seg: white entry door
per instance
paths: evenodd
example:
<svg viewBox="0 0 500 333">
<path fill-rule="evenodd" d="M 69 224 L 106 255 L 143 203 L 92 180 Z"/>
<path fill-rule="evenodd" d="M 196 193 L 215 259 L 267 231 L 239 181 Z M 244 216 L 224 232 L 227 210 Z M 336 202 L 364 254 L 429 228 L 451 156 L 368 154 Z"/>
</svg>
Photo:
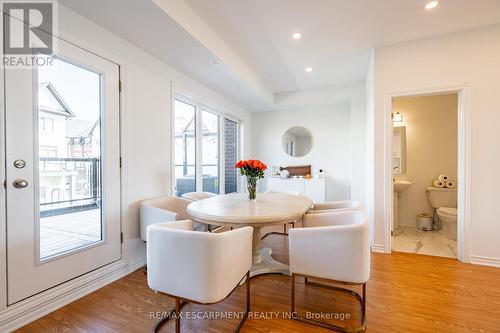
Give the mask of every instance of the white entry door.
<svg viewBox="0 0 500 333">
<path fill-rule="evenodd" d="M 12 304 L 121 258 L 119 134 L 119 65 L 60 39 L 58 53 L 52 56 L 52 66 L 43 66 L 33 69 L 9 69 L 5 71 L 7 229 L 7 251 L 8 303 Z"/>
</svg>

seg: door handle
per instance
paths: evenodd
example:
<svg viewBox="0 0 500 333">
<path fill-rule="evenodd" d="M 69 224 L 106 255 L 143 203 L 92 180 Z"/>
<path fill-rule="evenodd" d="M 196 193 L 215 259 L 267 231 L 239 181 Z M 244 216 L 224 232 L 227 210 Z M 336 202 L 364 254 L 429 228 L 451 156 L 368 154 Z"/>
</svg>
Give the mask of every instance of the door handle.
<svg viewBox="0 0 500 333">
<path fill-rule="evenodd" d="M 22 188 L 26 188 L 28 186 L 28 182 L 26 180 L 20 179 L 16 179 L 18 180 L 15 180 L 13 184 L 15 188 L 21 189 Z"/>
</svg>

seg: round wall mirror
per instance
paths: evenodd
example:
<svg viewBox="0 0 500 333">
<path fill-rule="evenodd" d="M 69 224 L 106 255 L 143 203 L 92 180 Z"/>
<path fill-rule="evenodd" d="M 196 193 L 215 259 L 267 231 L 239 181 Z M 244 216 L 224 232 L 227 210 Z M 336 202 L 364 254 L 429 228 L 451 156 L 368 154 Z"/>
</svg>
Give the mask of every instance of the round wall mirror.
<svg viewBox="0 0 500 333">
<path fill-rule="evenodd" d="M 283 134 L 282 141 L 282 147 L 285 152 L 290 156 L 295 157 L 300 157 L 305 155 L 311 151 L 312 145 L 312 136 L 308 129 L 301 127 L 297 126 L 289 129 Z"/>
</svg>

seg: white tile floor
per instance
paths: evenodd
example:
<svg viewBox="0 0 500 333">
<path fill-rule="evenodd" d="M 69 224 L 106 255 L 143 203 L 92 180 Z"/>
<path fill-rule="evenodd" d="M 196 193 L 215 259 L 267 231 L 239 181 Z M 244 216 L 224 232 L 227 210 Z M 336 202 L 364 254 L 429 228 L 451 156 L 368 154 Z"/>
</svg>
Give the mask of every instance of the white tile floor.
<svg viewBox="0 0 500 333">
<path fill-rule="evenodd" d="M 422 254 L 445 257 L 456 258 L 456 241 L 451 240 L 443 236 L 437 231 L 421 231 L 413 227 L 401 227 L 395 231 L 394 234 L 392 247 L 393 251 Z"/>
</svg>

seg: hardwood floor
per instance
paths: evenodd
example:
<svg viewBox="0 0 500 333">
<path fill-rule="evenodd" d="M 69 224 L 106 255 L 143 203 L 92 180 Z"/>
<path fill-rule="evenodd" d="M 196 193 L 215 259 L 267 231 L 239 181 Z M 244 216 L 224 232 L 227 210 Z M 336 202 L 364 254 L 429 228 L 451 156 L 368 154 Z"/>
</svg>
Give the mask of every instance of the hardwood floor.
<svg viewBox="0 0 500 333">
<path fill-rule="evenodd" d="M 500 332 L 500 269 L 464 264 L 452 259 L 412 254 L 395 253 L 391 254 L 373 254 L 371 278 L 367 287 L 367 333 L 449 332 L 457 333 L 470 332 Z M 19 332 L 149 332 L 156 319 L 152 318 L 156 312 L 166 311 L 174 305 L 171 299 L 153 292 L 148 288 L 145 275 L 141 271 L 137 271 L 22 328 Z M 251 278 L 253 318 L 247 320 L 241 332 L 273 333 L 278 332 L 332 332 L 288 319 L 274 318 L 275 314 L 281 316 L 290 309 L 290 278 L 278 275 L 268 275 Z M 347 312 L 352 314 L 353 320 L 359 319 L 359 311 L 354 300 L 338 293 L 311 286 L 304 287 L 303 281 L 298 280 L 297 287 L 298 308 L 304 313 L 308 309 L 312 312 Z M 231 332 L 236 325 L 238 319 L 183 319 L 183 332 Z M 243 309 L 244 287 L 240 287 L 224 302 L 210 307 L 204 306 L 188 305 L 183 309 L 197 315 L 196 311 L 208 312 L 223 311 L 239 311 Z M 287 262 L 287 238 L 277 235 L 266 237 L 264 244 L 273 248 L 273 256 L 283 262 Z M 164 326 L 160 332 L 173 332 L 173 322 Z M 266 311 L 272 318 L 263 318 Z"/>
</svg>

